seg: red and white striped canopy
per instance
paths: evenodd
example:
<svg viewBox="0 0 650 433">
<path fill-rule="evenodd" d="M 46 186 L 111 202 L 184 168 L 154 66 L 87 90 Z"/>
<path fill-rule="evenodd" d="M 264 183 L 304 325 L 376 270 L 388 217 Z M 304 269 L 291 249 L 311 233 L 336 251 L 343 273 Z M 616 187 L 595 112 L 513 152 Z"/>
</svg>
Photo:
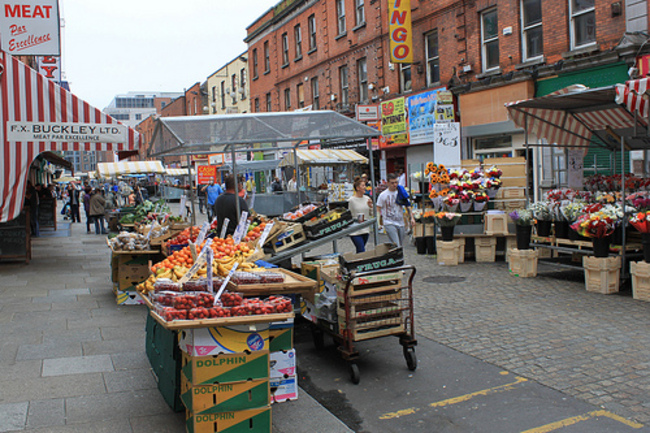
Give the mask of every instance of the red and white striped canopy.
<svg viewBox="0 0 650 433">
<path fill-rule="evenodd" d="M 616 102 L 620 104 L 625 104 L 628 110 L 631 112 L 637 111 L 644 119 L 648 119 L 648 96 L 645 91 L 650 90 L 650 78 L 644 78 L 640 79 L 632 80 L 626 82 L 625 85 L 620 84 L 616 85 Z"/>
<path fill-rule="evenodd" d="M 620 143 L 616 138 L 625 137 L 628 148 L 643 148 L 648 144 L 635 129 L 635 116 L 623 105 L 619 105 L 616 100 L 616 91 L 614 86 L 596 89 L 590 89 L 581 85 L 573 85 L 542 97 L 508 103 L 506 107 L 511 118 L 518 127 L 526 129 L 540 139 L 546 139 L 548 143 L 567 146 L 584 147 L 585 151 L 594 138 L 604 145 L 614 149 L 620 148 Z M 636 118 L 636 129 L 645 131 L 646 119 Z"/>
<path fill-rule="evenodd" d="M 22 208 L 30 165 L 39 154 L 46 151 L 70 151 L 74 150 L 97 151 L 114 151 L 137 150 L 140 138 L 133 129 L 126 127 L 35 71 L 12 56 L 0 50 L 0 138 L 2 175 L 0 175 L 0 222 L 4 222 L 17 218 Z M 50 134 L 34 134 L 46 131 Z M 103 134 L 101 130 L 113 132 Z M 33 141 L 25 139 L 30 136 Z M 36 141 L 42 139 L 48 141 Z"/>
</svg>

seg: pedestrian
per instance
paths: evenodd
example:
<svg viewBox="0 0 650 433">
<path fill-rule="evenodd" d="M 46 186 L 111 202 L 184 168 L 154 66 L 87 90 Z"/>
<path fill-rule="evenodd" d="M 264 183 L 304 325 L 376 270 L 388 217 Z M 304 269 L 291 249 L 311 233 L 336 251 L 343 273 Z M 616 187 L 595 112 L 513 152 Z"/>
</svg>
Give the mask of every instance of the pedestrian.
<svg viewBox="0 0 650 433">
<path fill-rule="evenodd" d="M 108 234 L 104 226 L 105 199 L 104 197 L 103 190 L 97 187 L 93 192 L 90 199 L 90 215 L 94 221 L 95 227 L 95 234 Z"/>
<path fill-rule="evenodd" d="M 204 209 L 206 206 L 207 195 L 205 189 L 206 189 L 208 185 L 199 184 L 198 189 L 197 187 L 199 202 L 199 210 L 202 215 L 204 213 Z"/>
<path fill-rule="evenodd" d="M 291 192 L 295 192 L 297 190 L 297 186 L 296 177 L 294 174 L 291 179 L 287 182 L 287 191 Z"/>
<path fill-rule="evenodd" d="M 93 218 L 91 216 L 90 208 L 90 204 L 92 189 L 89 185 L 84 187 L 83 201 L 86 218 L 87 234 L 91 234 L 91 223 L 93 222 Z"/>
<path fill-rule="evenodd" d="M 205 187 L 205 191 L 207 198 L 207 202 L 208 220 L 212 220 L 215 215 L 214 209 L 214 205 L 217 199 L 223 192 L 221 186 L 215 183 L 214 179 L 211 179 L 209 185 Z"/>
<path fill-rule="evenodd" d="M 377 200 L 377 207 L 380 213 L 380 225 L 383 225 L 391 242 L 397 245 L 398 247 L 402 247 L 405 236 L 405 227 L 403 215 L 405 207 L 406 208 L 411 226 L 415 226 L 415 221 L 410 206 L 402 205 L 398 204 L 398 178 L 396 174 L 392 173 L 388 175 L 388 188 L 380 194 Z"/>
<path fill-rule="evenodd" d="M 355 218 L 360 222 L 370 219 L 372 214 L 372 202 L 370 198 L 365 195 L 366 189 L 366 183 L 361 179 L 357 179 L 354 183 L 354 195 L 348 199 L 348 207 L 352 214 L 353 218 Z M 365 252 L 365 247 L 369 238 L 370 228 L 367 227 L 350 234 L 350 238 L 355 246 L 357 253 Z"/>
<path fill-rule="evenodd" d="M 68 187 L 69 200 L 70 204 L 71 211 L 72 223 L 80 223 L 80 193 L 76 186 L 71 182 Z"/>
<path fill-rule="evenodd" d="M 26 205 L 28 205 L 30 210 L 30 229 L 32 237 L 40 237 L 39 220 L 39 207 L 40 201 L 38 192 L 31 182 L 30 180 L 27 181 L 26 198 Z"/>
<path fill-rule="evenodd" d="M 282 192 L 283 190 L 282 185 L 279 178 L 277 177 L 275 177 L 273 183 L 272 181 L 271 189 L 273 193 L 278 192 Z"/>
<path fill-rule="evenodd" d="M 243 198 L 245 201 L 247 198 L 247 191 L 245 187 L 244 189 L 244 180 L 243 176 L 240 176 L 238 186 L 239 184 L 238 193 L 239 197 Z"/>
<path fill-rule="evenodd" d="M 226 189 L 224 193 L 219 196 L 216 200 L 213 207 L 213 212 L 216 216 L 218 221 L 217 232 L 220 236 L 223 223 L 226 218 L 229 220 L 226 232 L 226 235 L 234 233 L 239 221 L 240 215 L 237 215 L 236 200 L 239 200 L 240 213 L 241 212 L 249 210 L 245 200 L 235 194 L 235 179 L 233 175 L 230 175 L 226 177 L 225 185 Z M 240 188 L 244 186 L 241 184 Z"/>
<path fill-rule="evenodd" d="M 406 188 L 406 175 L 403 169 L 399 169 L 398 173 L 399 173 L 398 181 L 398 185 L 404 187 L 402 188 Z"/>
</svg>

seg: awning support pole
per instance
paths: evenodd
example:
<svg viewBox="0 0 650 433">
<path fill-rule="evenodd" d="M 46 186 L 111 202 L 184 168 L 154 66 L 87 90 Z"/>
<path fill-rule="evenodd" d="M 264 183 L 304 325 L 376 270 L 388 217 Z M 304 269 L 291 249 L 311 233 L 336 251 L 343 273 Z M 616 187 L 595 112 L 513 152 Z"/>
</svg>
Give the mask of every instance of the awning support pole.
<svg viewBox="0 0 650 433">
<path fill-rule="evenodd" d="M 625 208 L 625 153 L 624 155 L 625 147 L 625 139 L 622 134 L 621 139 L 621 204 L 623 212 L 623 220 L 621 223 L 621 233 L 622 237 L 621 254 L 621 278 L 623 278 L 626 271 L 626 240 L 625 229 L 627 222 L 628 217 Z"/>
<path fill-rule="evenodd" d="M 377 213 L 376 199 L 377 199 L 375 192 L 375 181 L 374 162 L 373 155 L 372 142 L 370 138 L 367 139 L 367 144 L 369 152 L 370 177 L 371 187 L 371 191 L 373 206 L 373 216 L 376 222 L 373 225 L 373 239 L 375 247 L 378 243 L 378 228 L 377 221 L 379 221 L 379 217 Z"/>
<path fill-rule="evenodd" d="M 236 212 L 239 219 L 241 215 L 241 209 L 239 199 L 238 201 L 239 195 L 239 184 L 237 176 L 236 159 L 236 155 L 235 148 L 232 144 L 231 147 L 232 169 L 232 175 L 234 179 L 235 192 Z"/>
<path fill-rule="evenodd" d="M 529 151 L 530 147 L 529 146 L 528 121 L 528 115 L 526 114 L 524 118 L 525 145 L 525 173 L 526 183 L 525 187 L 526 207 L 530 206 L 530 199 L 529 184 L 530 186 L 529 177 Z M 535 197 L 537 194 L 535 192 Z"/>
<path fill-rule="evenodd" d="M 188 174 L 190 177 L 190 185 L 189 194 L 191 214 L 191 222 L 192 226 L 195 226 L 196 224 L 195 208 L 194 191 L 192 188 L 191 183 L 191 158 L 189 154 L 185 157 L 187 158 Z"/>
<path fill-rule="evenodd" d="M 297 197 L 298 205 L 302 204 L 301 193 L 301 180 L 299 168 L 299 163 L 297 153 L 297 148 L 295 145 L 293 148 L 294 167 L 296 180 L 296 185 Z"/>
</svg>

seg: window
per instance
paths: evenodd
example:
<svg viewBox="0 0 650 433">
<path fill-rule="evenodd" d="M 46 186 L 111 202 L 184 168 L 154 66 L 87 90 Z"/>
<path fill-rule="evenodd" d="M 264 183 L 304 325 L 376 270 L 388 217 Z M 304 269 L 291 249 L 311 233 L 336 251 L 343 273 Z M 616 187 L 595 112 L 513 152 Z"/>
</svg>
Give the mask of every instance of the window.
<svg viewBox="0 0 650 433">
<path fill-rule="evenodd" d="M 126 114 L 114 113 L 116 114 L 111 114 L 111 117 L 119 121 L 128 121 L 130 117 L 128 113 Z"/>
<path fill-rule="evenodd" d="M 343 66 L 339 68 L 340 88 L 340 104 L 342 108 L 345 107 L 347 108 L 348 102 L 348 70 L 347 66 Z"/>
<path fill-rule="evenodd" d="M 291 98 L 290 89 L 288 88 L 284 90 L 285 110 L 285 111 L 289 111 L 291 108 Z"/>
<path fill-rule="evenodd" d="M 258 77 L 258 64 L 257 53 L 257 49 L 253 49 L 252 52 L 252 61 L 253 77 L 254 79 Z"/>
<path fill-rule="evenodd" d="M 346 32 L 346 28 L 345 5 L 345 0 L 336 0 L 337 13 L 338 31 L 338 35 L 342 35 Z"/>
<path fill-rule="evenodd" d="M 266 110 L 267 112 L 271 112 L 272 111 L 271 94 L 272 93 L 267 93 L 266 96 Z"/>
<path fill-rule="evenodd" d="M 270 61 L 269 42 L 265 40 L 264 45 L 264 59 L 265 73 L 271 72 L 270 71 Z"/>
<path fill-rule="evenodd" d="M 142 120 L 142 114 L 140 113 L 136 113 L 135 116 L 135 120 Z"/>
<path fill-rule="evenodd" d="M 402 93 L 409 92 L 412 90 L 412 83 L 411 64 L 400 64 L 400 88 Z"/>
<path fill-rule="evenodd" d="M 579 48 L 594 43 L 596 40 L 595 34 L 596 30 L 595 13 L 595 0 L 570 0 L 571 27 L 572 49 Z"/>
<path fill-rule="evenodd" d="M 543 42 L 542 19 L 542 0 L 521 0 L 522 39 L 523 61 L 541 57 L 543 54 Z"/>
<path fill-rule="evenodd" d="M 298 59 L 302 57 L 302 42 L 301 29 L 300 25 L 296 25 L 294 28 L 295 51 L 295 55 L 296 59 Z"/>
<path fill-rule="evenodd" d="M 302 83 L 300 83 L 296 85 L 298 104 L 298 108 L 304 108 L 305 104 L 304 95 L 304 88 Z"/>
<path fill-rule="evenodd" d="M 365 15 L 364 4 L 364 0 L 355 0 L 355 6 L 356 26 L 359 26 L 365 23 Z"/>
<path fill-rule="evenodd" d="M 237 104 L 237 99 L 236 95 L 237 89 L 237 74 L 232 74 L 231 77 L 231 91 L 230 95 L 232 99 L 232 104 L 235 105 Z"/>
<path fill-rule="evenodd" d="M 316 45 L 316 24 L 315 15 L 311 14 L 308 18 L 309 43 L 309 51 L 316 50 L 317 46 Z"/>
<path fill-rule="evenodd" d="M 240 86 L 239 90 L 241 97 L 242 101 L 246 98 L 246 94 L 245 89 L 247 78 L 246 68 L 242 68 L 240 71 Z"/>
<path fill-rule="evenodd" d="M 282 41 L 282 66 L 284 66 L 288 65 L 289 61 L 288 42 L 288 36 L 286 32 L 281 35 Z"/>
<path fill-rule="evenodd" d="M 254 107 L 254 111 L 256 112 L 260 112 L 260 103 L 259 98 L 255 98 Z"/>
<path fill-rule="evenodd" d="M 221 108 L 224 109 L 225 109 L 225 87 L 225 81 L 221 81 L 221 89 L 220 87 L 221 93 Z"/>
<path fill-rule="evenodd" d="M 440 81 L 439 60 L 439 54 L 438 37 L 437 30 L 426 35 L 425 36 L 426 64 L 426 72 L 427 86 L 431 86 Z"/>
<path fill-rule="evenodd" d="M 499 67 L 499 55 L 498 32 L 498 18 L 496 9 L 492 9 L 482 13 L 481 20 L 482 59 L 483 63 L 483 70 L 487 71 L 495 69 Z"/>
<path fill-rule="evenodd" d="M 319 98 L 319 82 L 317 77 L 313 77 L 311 81 L 312 97 L 312 107 L 315 111 L 320 109 Z"/>
<path fill-rule="evenodd" d="M 212 101 L 215 102 L 216 102 L 216 95 L 217 91 L 216 90 L 216 86 L 212 86 Z"/>
<path fill-rule="evenodd" d="M 366 58 L 361 58 L 357 63 L 357 67 L 359 87 L 359 102 L 368 102 L 368 84 L 367 63 Z"/>
</svg>

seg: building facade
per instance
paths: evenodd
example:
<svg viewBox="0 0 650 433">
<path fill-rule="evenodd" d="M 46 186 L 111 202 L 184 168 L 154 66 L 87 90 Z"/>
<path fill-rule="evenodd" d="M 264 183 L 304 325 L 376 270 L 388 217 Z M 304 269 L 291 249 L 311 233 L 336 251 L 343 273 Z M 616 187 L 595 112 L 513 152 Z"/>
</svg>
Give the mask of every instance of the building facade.
<svg viewBox="0 0 650 433">
<path fill-rule="evenodd" d="M 207 77 L 206 84 L 208 100 L 208 108 L 207 113 L 212 114 L 226 114 L 247 113 L 251 111 L 252 105 L 250 98 L 250 91 L 248 77 L 249 65 L 246 51 L 224 65 L 209 76 Z"/>
<path fill-rule="evenodd" d="M 134 127 L 144 119 L 152 114 L 160 114 L 161 110 L 174 99 L 184 94 L 177 92 L 143 92 L 133 91 L 120 95 L 116 95 L 103 112 L 113 117 L 113 118 L 130 127 Z"/>
</svg>

